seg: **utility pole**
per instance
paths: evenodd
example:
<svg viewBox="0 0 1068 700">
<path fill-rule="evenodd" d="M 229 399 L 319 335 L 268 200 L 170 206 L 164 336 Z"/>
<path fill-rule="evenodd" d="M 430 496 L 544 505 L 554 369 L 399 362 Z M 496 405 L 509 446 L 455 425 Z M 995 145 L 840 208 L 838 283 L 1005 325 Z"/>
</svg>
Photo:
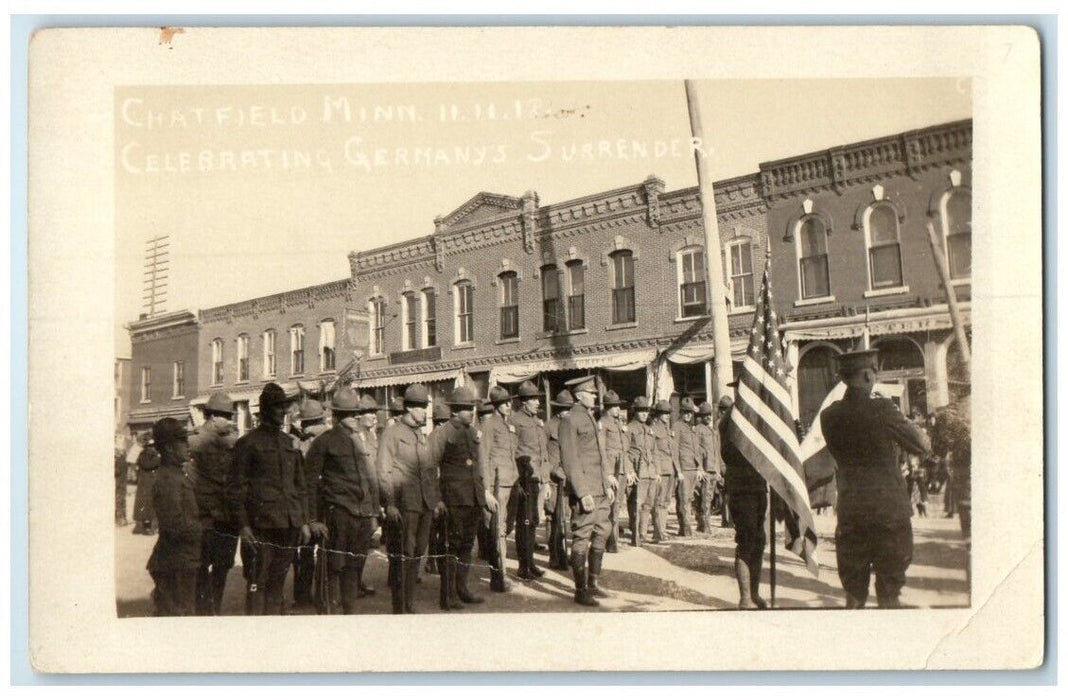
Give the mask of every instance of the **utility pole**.
<svg viewBox="0 0 1068 700">
<path fill-rule="evenodd" d="M 724 395 L 729 393 L 728 385 L 733 379 L 733 368 L 731 356 L 728 318 L 726 304 L 726 293 L 717 214 L 710 165 L 707 158 L 702 151 L 709 143 L 702 126 L 699 104 L 693 80 L 684 80 L 692 135 L 701 142 L 702 149 L 694 148 L 698 178 L 705 242 L 706 277 L 709 293 L 709 309 L 712 321 L 714 349 L 714 377 L 713 386 L 714 396 L 709 400 L 713 405 Z"/>
<path fill-rule="evenodd" d="M 165 311 L 168 275 L 169 269 L 169 236 L 165 235 L 151 239 L 146 242 L 145 262 L 143 276 L 143 308 L 147 309 L 145 317 L 150 318 Z"/>
</svg>

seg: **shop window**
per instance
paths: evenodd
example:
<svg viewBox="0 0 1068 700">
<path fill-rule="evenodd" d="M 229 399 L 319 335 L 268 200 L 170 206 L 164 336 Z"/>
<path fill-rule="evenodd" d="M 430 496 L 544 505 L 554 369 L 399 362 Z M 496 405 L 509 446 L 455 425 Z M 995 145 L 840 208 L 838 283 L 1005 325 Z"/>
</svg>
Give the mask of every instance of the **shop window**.
<svg viewBox="0 0 1068 700">
<path fill-rule="evenodd" d="M 818 417 L 819 408 L 826 397 L 837 382 L 834 359 L 839 353 L 836 349 L 823 345 L 808 348 L 801 356 L 798 365 L 798 397 L 800 418 L 807 431 Z"/>
</svg>

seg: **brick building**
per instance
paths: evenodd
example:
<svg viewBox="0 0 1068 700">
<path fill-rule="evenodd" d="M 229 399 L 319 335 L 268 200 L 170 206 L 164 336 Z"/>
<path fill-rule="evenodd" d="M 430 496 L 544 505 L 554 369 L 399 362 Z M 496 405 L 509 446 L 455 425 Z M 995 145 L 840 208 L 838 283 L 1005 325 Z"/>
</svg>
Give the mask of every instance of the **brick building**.
<svg viewBox="0 0 1068 700">
<path fill-rule="evenodd" d="M 433 235 L 349 255 L 356 298 L 366 305 L 371 332 L 368 353 L 361 361 L 357 385 L 375 391 L 382 402 L 416 380 L 428 384 L 435 399 L 442 399 L 456 381 L 475 383 L 483 396 L 491 384 L 513 385 L 527 378 L 538 379 L 547 396 L 554 395 L 568 378 L 592 371 L 626 400 L 641 395 L 706 397 L 711 383 L 712 335 L 705 278 L 704 237 L 697 188 L 666 192 L 663 181 L 651 176 L 644 183 L 544 206 L 533 191 L 518 197 L 482 192 L 436 222 Z M 756 264 L 763 260 L 766 243 L 765 210 L 756 174 L 715 184 L 726 275 L 730 278 L 732 344 L 740 359 L 751 322 Z"/>
<path fill-rule="evenodd" d="M 116 429 L 115 436 L 115 448 L 124 450 L 128 447 L 129 437 L 128 417 L 130 408 L 131 372 L 131 358 L 125 357 L 116 357 L 114 368 L 115 391 L 114 402 L 114 417 Z"/>
<path fill-rule="evenodd" d="M 198 376 L 197 357 L 199 337 L 196 315 L 184 310 L 140 319 L 125 325 L 131 336 L 131 357 L 129 361 L 129 406 L 127 424 L 131 433 L 136 435 L 150 430 L 153 423 L 164 417 L 172 417 L 190 422 L 189 404 L 196 390 Z M 122 363 L 116 362 L 117 374 Z"/>
<path fill-rule="evenodd" d="M 947 403 L 968 382 L 953 335 L 944 286 L 935 264 L 926 227 L 929 217 L 948 253 L 950 273 L 966 325 L 970 328 L 971 266 L 971 120 L 926 128 L 760 165 L 761 190 L 767 205 L 767 225 L 771 243 L 773 289 L 789 362 L 797 368 L 795 390 L 801 420 L 809 426 L 833 381 L 833 356 L 861 345 L 866 334 L 872 347 L 881 349 L 880 381 L 903 385 L 902 409 L 927 411 Z"/>
<path fill-rule="evenodd" d="M 345 279 L 324 284 L 202 310 L 199 315 L 200 341 L 196 355 L 200 378 L 193 404 L 201 407 L 213 392 L 224 391 L 236 402 L 236 421 L 241 432 L 251 428 L 253 415 L 257 414 L 259 393 L 267 382 L 276 382 L 288 391 L 317 395 L 324 393 L 352 360 L 352 351 L 366 344 L 366 322 L 362 304 L 357 304 L 349 280 Z"/>
</svg>

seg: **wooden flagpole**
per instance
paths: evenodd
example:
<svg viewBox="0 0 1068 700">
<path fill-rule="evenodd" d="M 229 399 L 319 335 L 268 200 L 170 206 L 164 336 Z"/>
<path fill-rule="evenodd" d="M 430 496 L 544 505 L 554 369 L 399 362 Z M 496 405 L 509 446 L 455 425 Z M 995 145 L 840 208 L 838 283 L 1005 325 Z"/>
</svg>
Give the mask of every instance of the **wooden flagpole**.
<svg viewBox="0 0 1068 700">
<path fill-rule="evenodd" d="M 931 218 L 929 218 L 926 224 L 933 256 L 947 296 L 947 303 L 954 330 L 962 358 L 969 376 L 971 376 L 971 364 L 970 349 L 958 305 L 955 289 L 950 278 L 947 258 L 944 254 Z"/>
</svg>

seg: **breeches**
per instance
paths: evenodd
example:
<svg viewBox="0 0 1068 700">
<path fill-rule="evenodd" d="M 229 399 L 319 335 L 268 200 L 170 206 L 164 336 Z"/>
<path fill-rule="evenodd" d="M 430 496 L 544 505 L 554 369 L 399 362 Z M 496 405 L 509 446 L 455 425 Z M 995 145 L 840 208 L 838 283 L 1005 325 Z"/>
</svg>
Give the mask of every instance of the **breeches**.
<svg viewBox="0 0 1068 700">
<path fill-rule="evenodd" d="M 330 551 L 327 562 L 330 572 L 337 572 L 343 569 L 353 569 L 362 570 L 375 528 L 373 518 L 354 516 L 341 508 L 328 507 L 325 523 L 328 529 L 327 547 Z"/>
<path fill-rule="evenodd" d="M 255 542 L 243 550 L 243 560 L 247 551 L 251 556 L 251 562 L 245 559 L 245 567 L 252 570 L 247 573 L 249 598 L 247 607 L 250 615 L 275 615 L 283 613 L 283 589 L 288 570 L 293 561 L 295 552 L 300 538 L 300 530 L 296 528 L 273 529 L 254 530 Z"/>
<path fill-rule="evenodd" d="M 868 596 L 871 575 L 874 571 L 876 594 L 880 600 L 898 596 L 906 581 L 906 571 L 911 562 L 913 553 L 913 534 L 909 518 L 885 522 L 861 523 L 839 523 L 836 529 L 835 540 L 837 563 L 841 582 L 846 592 L 862 603 Z"/>
<path fill-rule="evenodd" d="M 747 563 L 763 555 L 766 542 L 765 523 L 767 507 L 767 492 L 739 492 L 730 494 L 729 506 L 731 519 L 735 529 L 736 557 Z"/>
<path fill-rule="evenodd" d="M 594 496 L 594 507 L 590 513 L 583 512 L 580 503 L 576 498 L 571 500 L 572 557 L 583 556 L 590 549 L 604 551 L 611 527 L 610 520 L 610 514 L 611 504 L 608 496 Z"/>
<path fill-rule="evenodd" d="M 150 572 L 155 584 L 153 595 L 156 616 L 189 616 L 195 614 L 195 598 L 197 570 L 193 568 Z"/>
</svg>

